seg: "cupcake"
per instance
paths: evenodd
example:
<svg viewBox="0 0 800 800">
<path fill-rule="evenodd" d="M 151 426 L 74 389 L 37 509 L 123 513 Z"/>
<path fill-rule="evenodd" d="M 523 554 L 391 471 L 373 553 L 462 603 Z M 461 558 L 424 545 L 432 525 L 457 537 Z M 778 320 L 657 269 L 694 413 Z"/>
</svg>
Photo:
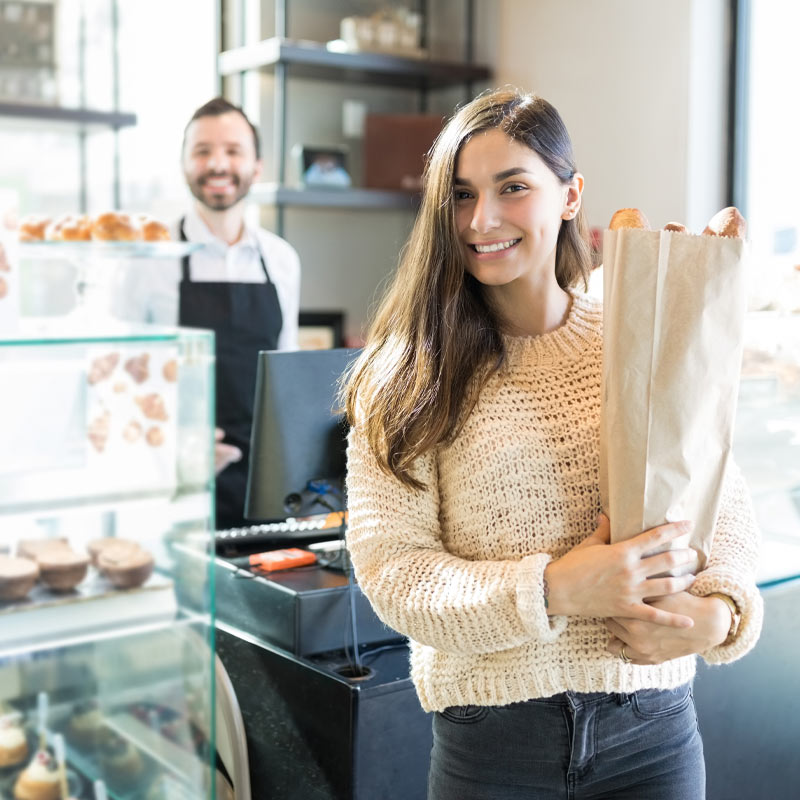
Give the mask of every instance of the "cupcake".
<svg viewBox="0 0 800 800">
<path fill-rule="evenodd" d="M 88 556 L 78 554 L 65 546 L 56 546 L 39 552 L 36 559 L 39 566 L 41 580 L 51 589 L 57 591 L 70 591 L 83 581 L 87 573 L 89 562 Z"/>
<path fill-rule="evenodd" d="M 154 567 L 154 559 L 151 554 L 136 544 L 134 547 L 105 547 L 99 553 L 97 559 L 97 567 L 115 587 L 122 589 L 134 588 L 143 584 L 152 574 Z"/>
<path fill-rule="evenodd" d="M 28 756 L 28 745 L 24 730 L 21 725 L 22 715 L 17 712 L 0 717 L 0 768 L 14 766 L 24 761 Z"/>
<path fill-rule="evenodd" d="M 118 550 L 124 551 L 129 550 L 135 550 L 140 547 L 138 543 L 132 540 L 114 537 L 106 537 L 98 539 L 92 540 L 88 543 L 87 548 L 93 565 L 97 567 L 100 554 L 105 551 Z"/>
<path fill-rule="evenodd" d="M 17 547 L 17 556 L 21 558 L 25 558 L 36 561 L 39 554 L 47 550 L 54 548 L 60 548 L 69 549 L 69 545 L 66 538 L 61 537 L 57 538 L 37 539 L 23 539 L 18 542 Z"/>
<path fill-rule="evenodd" d="M 88 750 L 94 749 L 98 746 L 100 732 L 103 726 L 104 719 L 95 700 L 89 700 L 77 704 L 73 707 L 72 712 L 66 724 L 65 733 L 69 742 L 78 747 Z"/>
<path fill-rule="evenodd" d="M 40 750 L 35 755 L 32 761 L 20 774 L 14 786 L 14 800 L 60 800 L 61 795 L 58 765 L 53 757 L 48 751 Z"/>
<path fill-rule="evenodd" d="M 23 599 L 33 587 L 40 574 L 39 566 L 34 562 L 26 558 L 15 558 L 8 556 L 0 555 L 0 601 L 11 601 Z"/>
<path fill-rule="evenodd" d="M 128 741 L 106 727 L 102 732 L 102 740 L 100 746 L 100 757 L 103 773 L 107 776 L 109 784 L 119 790 L 124 790 L 135 785 L 144 770 L 144 764 L 138 751 Z"/>
</svg>

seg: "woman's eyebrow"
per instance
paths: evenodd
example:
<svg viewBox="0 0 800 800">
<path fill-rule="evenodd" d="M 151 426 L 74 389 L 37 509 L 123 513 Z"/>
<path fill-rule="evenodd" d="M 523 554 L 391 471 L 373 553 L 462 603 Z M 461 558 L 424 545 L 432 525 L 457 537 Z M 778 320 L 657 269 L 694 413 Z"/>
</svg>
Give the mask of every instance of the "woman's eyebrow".
<svg viewBox="0 0 800 800">
<path fill-rule="evenodd" d="M 514 175 L 523 174 L 532 174 L 529 171 L 522 167 L 511 167 L 492 176 L 492 180 L 495 182 L 499 182 Z M 455 176 L 454 179 L 454 185 L 461 186 L 471 186 L 471 182 L 469 180 Z"/>
</svg>

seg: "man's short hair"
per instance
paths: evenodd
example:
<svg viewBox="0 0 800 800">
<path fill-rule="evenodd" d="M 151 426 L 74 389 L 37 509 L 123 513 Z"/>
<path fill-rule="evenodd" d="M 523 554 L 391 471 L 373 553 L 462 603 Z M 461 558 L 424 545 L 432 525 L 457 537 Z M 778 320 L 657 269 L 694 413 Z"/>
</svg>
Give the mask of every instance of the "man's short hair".
<svg viewBox="0 0 800 800">
<path fill-rule="evenodd" d="M 202 117 L 217 116 L 232 112 L 240 114 L 249 126 L 253 134 L 256 159 L 260 159 L 260 141 L 258 131 L 256 127 L 248 118 L 241 107 L 236 106 L 224 98 L 218 96 L 207 102 L 196 110 L 185 127 L 182 148 L 182 152 L 185 147 L 187 131 L 192 122 Z"/>
</svg>

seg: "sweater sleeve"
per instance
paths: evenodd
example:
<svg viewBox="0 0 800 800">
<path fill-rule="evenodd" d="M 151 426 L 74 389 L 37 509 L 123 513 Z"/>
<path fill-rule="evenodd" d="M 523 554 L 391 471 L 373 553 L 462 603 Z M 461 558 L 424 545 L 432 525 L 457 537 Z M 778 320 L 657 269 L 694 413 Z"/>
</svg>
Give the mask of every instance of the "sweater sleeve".
<svg viewBox="0 0 800 800">
<path fill-rule="evenodd" d="M 381 470 L 364 436 L 354 427 L 349 434 L 347 483 L 349 522 L 347 542 L 358 582 L 379 617 L 389 626 L 416 641 L 445 652 L 461 654 L 487 653 L 509 649 L 531 640 L 553 641 L 566 629 L 566 617 L 548 617 L 545 610 L 543 572 L 551 557 L 543 553 L 530 555 L 517 561 L 473 561 L 455 556 L 446 550 L 440 535 L 436 456 L 431 452 L 417 460 L 413 474 L 427 486 L 424 490 L 414 490 Z"/>
<path fill-rule="evenodd" d="M 756 523 L 748 490 L 739 468 L 731 460 L 726 474 L 712 547 L 706 568 L 700 572 L 689 592 L 697 596 L 706 596 L 717 591 L 733 599 L 741 613 L 741 622 L 736 636 L 732 642 L 716 646 L 701 654 L 709 664 L 729 663 L 742 657 L 753 648 L 760 634 L 763 618 L 763 601 L 755 583 L 760 547 L 760 533 Z"/>
</svg>

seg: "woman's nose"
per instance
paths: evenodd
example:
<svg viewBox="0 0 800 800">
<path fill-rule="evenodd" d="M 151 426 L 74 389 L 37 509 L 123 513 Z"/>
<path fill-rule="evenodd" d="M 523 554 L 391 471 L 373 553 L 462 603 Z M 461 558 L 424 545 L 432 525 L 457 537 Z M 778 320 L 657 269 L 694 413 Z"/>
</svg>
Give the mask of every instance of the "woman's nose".
<svg viewBox="0 0 800 800">
<path fill-rule="evenodd" d="M 499 226 L 499 220 L 496 205 L 493 203 L 491 198 L 479 197 L 475 203 L 470 229 L 478 233 L 483 234 Z"/>
</svg>

